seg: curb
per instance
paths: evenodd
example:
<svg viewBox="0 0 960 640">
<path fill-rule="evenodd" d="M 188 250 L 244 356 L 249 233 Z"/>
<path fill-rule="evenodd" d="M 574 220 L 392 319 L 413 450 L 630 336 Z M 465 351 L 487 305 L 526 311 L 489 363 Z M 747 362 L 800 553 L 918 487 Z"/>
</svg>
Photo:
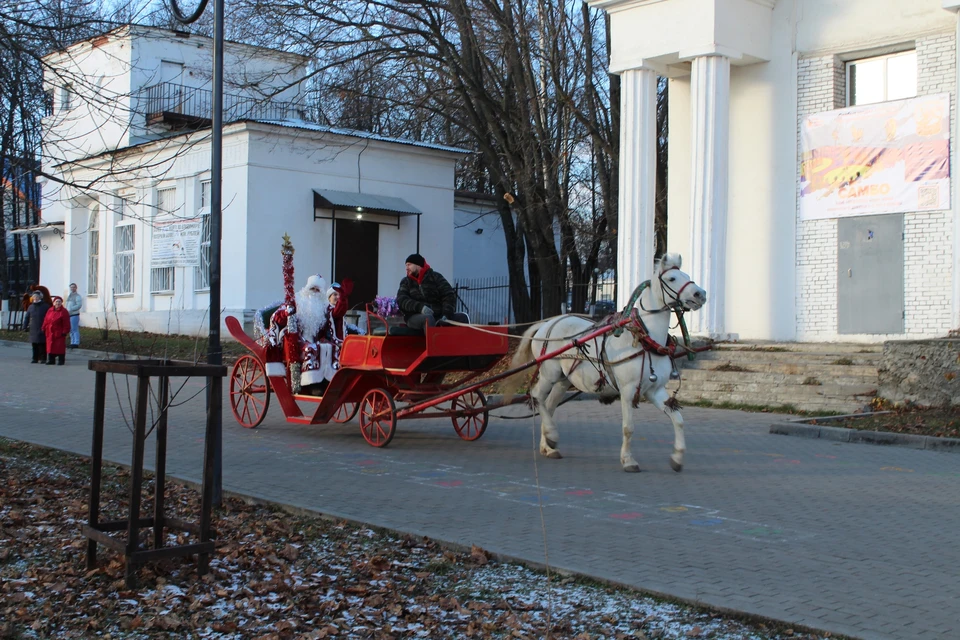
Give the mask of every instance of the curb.
<svg viewBox="0 0 960 640">
<path fill-rule="evenodd" d="M 805 424 L 793 422 L 778 422 L 771 425 L 769 429 L 770 434 L 784 435 L 816 439 L 822 439 L 840 442 L 900 446 L 917 449 L 941 451 L 946 452 L 960 453 L 960 439 L 873 431 L 865 431 L 856 429 Z"/>
</svg>

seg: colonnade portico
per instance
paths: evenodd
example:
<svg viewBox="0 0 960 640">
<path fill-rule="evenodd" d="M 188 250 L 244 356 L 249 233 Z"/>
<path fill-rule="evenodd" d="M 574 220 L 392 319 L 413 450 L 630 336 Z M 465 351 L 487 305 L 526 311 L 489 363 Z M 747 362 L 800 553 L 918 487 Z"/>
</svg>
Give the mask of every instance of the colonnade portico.
<svg viewBox="0 0 960 640">
<path fill-rule="evenodd" d="M 732 337 L 725 328 L 725 283 L 727 231 L 729 120 L 731 64 L 751 64 L 769 60 L 770 26 L 775 0 L 727 0 L 721 7 L 718 0 L 589 0 L 590 5 L 610 13 L 611 35 L 611 73 L 621 75 L 621 133 L 620 144 L 618 260 L 618 306 L 623 306 L 636 286 L 652 276 L 655 252 L 678 251 L 684 256 L 684 268 L 708 293 L 708 305 L 691 316 L 691 330 L 698 334 L 718 338 Z M 691 123 L 692 162 L 689 218 L 690 238 L 684 247 L 655 247 L 654 225 L 656 148 L 657 144 L 656 115 L 657 76 L 691 78 Z M 733 4 L 740 15 L 740 21 L 717 21 L 717 16 L 732 9 Z"/>
</svg>

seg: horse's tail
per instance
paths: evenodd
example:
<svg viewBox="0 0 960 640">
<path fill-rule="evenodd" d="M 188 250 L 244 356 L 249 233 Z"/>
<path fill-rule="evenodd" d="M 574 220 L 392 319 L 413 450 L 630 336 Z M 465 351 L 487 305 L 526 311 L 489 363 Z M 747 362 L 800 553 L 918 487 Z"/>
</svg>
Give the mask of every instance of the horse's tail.
<svg viewBox="0 0 960 640">
<path fill-rule="evenodd" d="M 521 342 L 511 361 L 511 368 L 515 368 L 532 361 L 534 358 L 532 347 L 532 339 L 534 335 L 544 323 L 537 323 L 526 330 L 523 335 Z M 515 395 L 521 384 L 528 374 L 528 370 L 522 370 L 510 376 L 504 380 L 502 387 L 503 403 L 509 403 Z"/>
</svg>

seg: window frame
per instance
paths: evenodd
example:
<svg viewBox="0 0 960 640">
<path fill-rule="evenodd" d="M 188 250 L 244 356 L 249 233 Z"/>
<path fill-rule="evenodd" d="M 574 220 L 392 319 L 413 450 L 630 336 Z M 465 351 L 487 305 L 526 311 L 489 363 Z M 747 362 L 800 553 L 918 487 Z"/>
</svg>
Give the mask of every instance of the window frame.
<svg viewBox="0 0 960 640">
<path fill-rule="evenodd" d="M 915 68 L 919 73 L 919 59 L 916 47 L 912 47 L 891 52 L 848 59 L 844 62 L 845 84 L 845 103 L 846 107 L 865 106 L 900 100 L 915 98 L 919 95 L 919 86 L 915 86 L 913 95 L 901 98 L 889 99 L 889 90 L 888 67 L 886 62 L 893 58 L 908 56 L 912 54 L 915 58 Z M 854 66 L 867 62 L 879 61 L 884 59 L 883 81 L 884 85 L 883 89 L 884 99 L 875 102 L 854 103 L 852 75 Z"/>
<path fill-rule="evenodd" d="M 88 251 L 87 256 L 87 296 L 94 297 L 99 296 L 100 252 L 100 207 L 99 203 L 92 203 L 89 208 L 88 231 L 89 236 L 87 246 Z"/>
<path fill-rule="evenodd" d="M 194 292 L 209 292 L 210 288 L 209 279 L 209 271 L 211 244 L 210 209 L 210 199 L 211 179 L 200 181 L 200 206 L 198 213 L 201 220 L 200 257 L 200 263 L 194 270 Z"/>
<path fill-rule="evenodd" d="M 150 270 L 150 291 L 151 295 L 174 295 L 176 284 L 176 267 L 152 267 Z M 168 280 L 169 288 L 161 288 L 157 286 L 161 278 Z"/>
<path fill-rule="evenodd" d="M 118 296 L 129 295 L 134 295 L 136 286 L 135 272 L 136 250 L 136 226 L 132 220 L 124 220 L 122 216 L 114 228 L 114 295 Z M 121 290 L 118 284 L 120 276 L 120 263 L 128 263 L 129 271 L 129 290 Z M 126 229 L 130 229 L 130 248 L 120 249 L 120 233 L 126 233 Z"/>
</svg>

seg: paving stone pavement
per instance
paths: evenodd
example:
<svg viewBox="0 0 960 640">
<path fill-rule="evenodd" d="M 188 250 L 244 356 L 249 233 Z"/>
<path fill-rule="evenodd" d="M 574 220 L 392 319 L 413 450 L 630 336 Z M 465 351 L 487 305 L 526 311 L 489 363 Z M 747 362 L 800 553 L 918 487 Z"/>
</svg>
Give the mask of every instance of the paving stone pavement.
<svg viewBox="0 0 960 640">
<path fill-rule="evenodd" d="M 770 415 L 696 408 L 685 409 L 688 454 L 681 475 L 668 468 L 673 434 L 668 420 L 647 404 L 637 410 L 634 454 L 645 472 L 627 475 L 619 466 L 619 407 L 572 401 L 559 411 L 563 460 L 548 460 L 534 454 L 534 420 L 491 420 L 486 434 L 476 442 L 462 442 L 446 420 L 401 421 L 391 446 L 381 450 L 366 445 L 356 424 L 309 426 L 286 424 L 276 403 L 259 429 L 242 429 L 224 407 L 224 489 L 463 545 L 476 544 L 491 551 L 682 598 L 863 638 L 960 638 L 960 544 L 960 456 L 950 453 L 769 435 Z M 30 365 L 28 345 L 0 344 L 0 435 L 89 455 L 94 381 L 83 353 L 69 352 L 65 368 Z M 204 398 L 202 380 L 172 385 L 182 405 L 171 410 L 167 466 L 169 474 L 198 482 L 203 450 Z M 108 380 L 106 458 L 129 465 L 132 445 L 128 427 L 136 385 L 120 375 Z"/>
</svg>

